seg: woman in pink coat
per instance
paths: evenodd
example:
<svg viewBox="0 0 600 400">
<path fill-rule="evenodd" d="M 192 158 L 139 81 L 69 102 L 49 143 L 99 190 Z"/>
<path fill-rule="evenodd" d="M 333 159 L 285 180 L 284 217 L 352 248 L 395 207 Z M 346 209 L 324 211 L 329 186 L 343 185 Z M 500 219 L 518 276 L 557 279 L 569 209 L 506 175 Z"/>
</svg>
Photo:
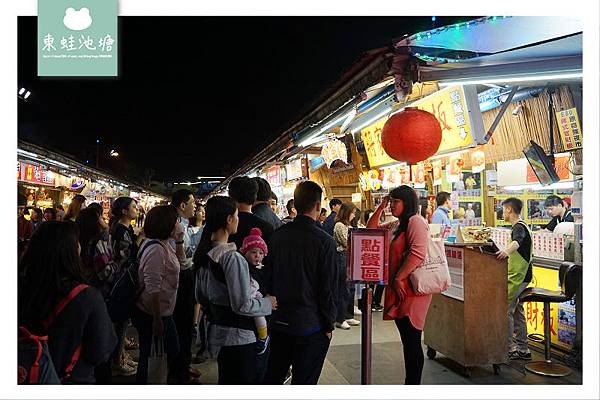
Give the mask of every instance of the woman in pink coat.
<svg viewBox="0 0 600 400">
<path fill-rule="evenodd" d="M 381 204 L 371 217 L 367 226 L 369 228 L 376 228 L 380 227 L 394 229 L 390 246 L 389 273 L 389 282 L 385 295 L 383 320 L 394 320 L 400 333 L 403 346 L 406 375 L 405 384 L 420 384 L 424 360 L 421 338 L 426 316 L 431 300 L 431 295 L 416 295 L 410 284 L 409 276 L 421 263 L 426 256 L 429 233 L 429 228 L 425 219 L 418 213 L 419 207 L 418 197 L 412 188 L 404 185 L 390 191 Z M 379 218 L 389 203 L 391 214 L 399 220 L 388 224 L 378 225 Z"/>
</svg>

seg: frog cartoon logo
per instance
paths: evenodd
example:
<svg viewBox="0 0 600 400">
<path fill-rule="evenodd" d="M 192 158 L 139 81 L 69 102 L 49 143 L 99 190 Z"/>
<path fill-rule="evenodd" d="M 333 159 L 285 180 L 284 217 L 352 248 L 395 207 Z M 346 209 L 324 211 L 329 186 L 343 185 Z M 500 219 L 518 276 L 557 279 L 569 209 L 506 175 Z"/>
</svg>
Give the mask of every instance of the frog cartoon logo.
<svg viewBox="0 0 600 400">
<path fill-rule="evenodd" d="M 84 30 L 90 27 L 92 23 L 92 19 L 90 15 L 89 9 L 84 7 L 77 11 L 74 8 L 70 7 L 66 9 L 64 18 L 63 19 L 63 23 L 67 28 L 71 30 L 78 31 Z"/>
</svg>

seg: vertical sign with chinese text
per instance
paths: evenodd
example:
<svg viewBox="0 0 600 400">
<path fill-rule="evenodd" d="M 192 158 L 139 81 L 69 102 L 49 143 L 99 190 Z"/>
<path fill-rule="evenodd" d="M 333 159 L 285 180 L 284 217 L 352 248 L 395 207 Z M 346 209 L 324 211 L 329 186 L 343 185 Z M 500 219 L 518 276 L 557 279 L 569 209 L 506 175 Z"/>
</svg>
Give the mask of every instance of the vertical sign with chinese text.
<svg viewBox="0 0 600 400">
<path fill-rule="evenodd" d="M 38 76 L 118 76 L 118 41 L 117 22 L 118 0 L 38 0 L 38 28 L 37 37 L 38 59 Z"/>
<path fill-rule="evenodd" d="M 451 286 L 444 292 L 442 294 L 461 301 L 464 301 L 464 248 L 451 246 L 446 246 L 445 251 L 449 269 L 451 280 Z"/>
<path fill-rule="evenodd" d="M 567 151 L 572 151 L 580 149 L 583 147 L 582 142 L 582 133 L 576 108 L 573 108 L 561 111 L 556 113 L 557 120 L 564 149 Z"/>
<path fill-rule="evenodd" d="M 266 179 L 269 183 L 271 186 L 276 187 L 282 186 L 281 167 L 279 166 L 272 166 L 266 170 Z"/>
<path fill-rule="evenodd" d="M 387 284 L 388 280 L 388 229 L 350 229 L 349 242 L 348 275 L 350 281 L 373 282 L 377 282 L 383 284 Z"/>
</svg>

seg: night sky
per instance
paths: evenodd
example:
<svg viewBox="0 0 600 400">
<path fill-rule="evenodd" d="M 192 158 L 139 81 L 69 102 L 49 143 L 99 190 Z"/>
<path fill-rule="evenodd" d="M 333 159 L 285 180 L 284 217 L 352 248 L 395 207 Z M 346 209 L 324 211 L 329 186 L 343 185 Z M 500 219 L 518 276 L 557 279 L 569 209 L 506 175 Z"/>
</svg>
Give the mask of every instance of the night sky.
<svg viewBox="0 0 600 400">
<path fill-rule="evenodd" d="M 238 167 L 244 158 L 254 153 L 267 141 L 276 137 L 303 116 L 301 110 L 340 77 L 341 73 L 369 49 L 385 46 L 401 36 L 432 28 L 431 17 L 123 17 L 119 21 L 120 50 L 119 54 L 120 74 L 118 78 L 37 78 L 36 41 L 37 21 L 35 17 L 19 17 L 19 87 L 25 87 L 33 93 L 28 103 L 19 100 L 19 138 L 71 155 L 83 162 L 95 165 L 96 137 L 102 141 L 102 155 L 115 148 L 121 155 L 117 160 L 101 155 L 100 166 L 126 178 L 141 182 L 147 169 L 155 170 L 154 179 L 168 181 L 194 180 L 199 175 L 224 175 Z M 438 18 L 437 27 L 470 17 Z"/>
</svg>

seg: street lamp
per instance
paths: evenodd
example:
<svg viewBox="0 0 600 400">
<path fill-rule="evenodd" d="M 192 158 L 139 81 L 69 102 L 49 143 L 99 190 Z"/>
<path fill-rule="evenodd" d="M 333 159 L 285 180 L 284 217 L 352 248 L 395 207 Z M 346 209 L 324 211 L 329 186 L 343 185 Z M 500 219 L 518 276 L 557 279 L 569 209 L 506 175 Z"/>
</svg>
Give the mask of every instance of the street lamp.
<svg viewBox="0 0 600 400">
<path fill-rule="evenodd" d="M 119 155 L 118 151 L 117 153 L 114 149 L 112 149 L 109 154 L 112 157 L 118 157 Z"/>
<path fill-rule="evenodd" d="M 30 91 L 23 87 L 19 89 L 18 94 L 18 95 L 21 99 L 26 100 L 30 97 L 31 93 Z"/>
<path fill-rule="evenodd" d="M 99 166 L 99 151 L 100 139 L 97 138 L 96 141 L 96 167 L 98 170 Z"/>
</svg>

